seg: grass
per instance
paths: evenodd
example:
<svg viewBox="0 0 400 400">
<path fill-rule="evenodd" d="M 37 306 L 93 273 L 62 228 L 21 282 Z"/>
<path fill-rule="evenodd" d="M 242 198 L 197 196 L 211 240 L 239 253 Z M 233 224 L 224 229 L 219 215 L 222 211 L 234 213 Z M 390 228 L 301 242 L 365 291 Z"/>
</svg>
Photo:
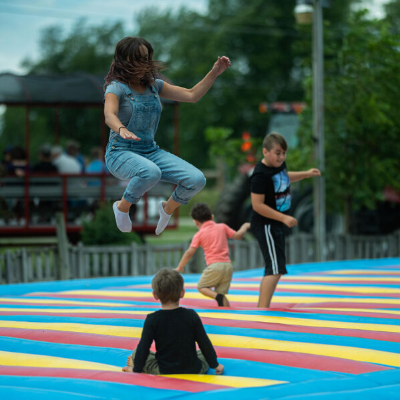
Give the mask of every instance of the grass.
<svg viewBox="0 0 400 400">
<path fill-rule="evenodd" d="M 200 192 L 193 198 L 189 201 L 188 205 L 180 207 L 179 212 L 180 217 L 190 217 L 190 211 L 195 203 L 207 203 L 210 207 L 213 212 L 217 202 L 220 196 L 220 192 L 215 188 L 205 188 Z"/>
<path fill-rule="evenodd" d="M 160 236 L 152 235 L 145 235 L 145 240 L 147 243 L 156 245 L 159 244 L 173 244 L 185 242 L 188 242 L 188 245 L 193 236 L 197 231 L 197 229 L 190 217 L 180 217 L 179 220 L 177 229 L 165 230 Z"/>
<path fill-rule="evenodd" d="M 189 201 L 188 205 L 179 208 L 179 217 L 178 228 L 164 231 L 160 236 L 152 235 L 145 235 L 145 241 L 150 244 L 172 244 L 181 243 L 187 241 L 188 245 L 194 234 L 198 231 L 189 214 L 194 204 L 203 202 L 208 204 L 213 212 L 221 192 L 214 188 L 205 188 L 192 199 Z"/>
</svg>

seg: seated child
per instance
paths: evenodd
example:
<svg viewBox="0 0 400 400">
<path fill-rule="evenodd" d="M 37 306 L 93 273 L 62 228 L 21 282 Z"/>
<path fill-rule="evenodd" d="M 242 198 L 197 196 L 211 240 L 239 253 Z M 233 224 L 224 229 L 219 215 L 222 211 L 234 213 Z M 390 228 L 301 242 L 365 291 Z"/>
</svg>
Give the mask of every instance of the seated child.
<svg viewBox="0 0 400 400">
<path fill-rule="evenodd" d="M 184 267 L 193 256 L 200 245 L 203 248 L 207 266 L 203 272 L 198 283 L 198 289 L 200 293 L 217 301 L 218 306 L 230 306 L 229 302 L 225 295 L 228 293 L 233 273 L 233 269 L 229 255 L 228 238 L 240 240 L 250 227 L 249 223 L 244 223 L 237 232 L 222 223 L 217 224 L 213 220 L 214 218 L 208 205 L 204 203 L 198 203 L 193 206 L 190 214 L 199 230 L 193 237 L 190 247 L 184 254 L 176 270 L 183 273 Z M 214 286 L 215 290 L 210 289 Z"/>
<path fill-rule="evenodd" d="M 147 315 L 144 325 L 141 338 L 137 347 L 128 358 L 127 366 L 121 369 L 125 372 L 142 372 L 155 375 L 166 374 L 205 374 L 210 367 L 216 370 L 216 374 L 223 374 L 224 366 L 218 363 L 216 353 L 205 331 L 200 318 L 194 310 L 184 308 L 179 306 L 180 298 L 184 298 L 184 281 L 181 275 L 175 270 L 163 268 L 155 276 L 152 281 L 153 295 L 156 300 L 160 300 L 163 309 Z M 156 346 L 156 354 L 149 350 L 154 339 Z M 196 351 L 196 342 L 198 343 L 200 350 Z"/>
</svg>

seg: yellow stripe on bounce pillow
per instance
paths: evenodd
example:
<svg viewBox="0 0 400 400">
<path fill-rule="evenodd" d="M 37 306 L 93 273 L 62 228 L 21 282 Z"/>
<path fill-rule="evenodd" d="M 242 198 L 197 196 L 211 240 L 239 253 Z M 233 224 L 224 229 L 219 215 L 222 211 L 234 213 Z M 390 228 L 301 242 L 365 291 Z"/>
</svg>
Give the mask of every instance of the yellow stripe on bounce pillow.
<svg viewBox="0 0 400 400">
<path fill-rule="evenodd" d="M 400 299 L 365 298 L 345 297 L 323 297 L 301 296 L 280 296 L 279 294 L 273 296 L 272 302 L 297 303 L 319 303 L 323 302 L 348 303 L 375 303 L 382 304 L 400 304 Z M 108 297 L 114 297 L 149 298 L 153 299 L 151 292 L 129 291 L 103 291 L 81 290 L 72 291 L 62 292 L 64 294 L 69 294 L 73 295 L 77 294 L 84 295 L 92 295 Z M 229 300 L 240 302 L 252 302 L 257 303 L 258 299 L 258 294 L 254 295 L 229 295 Z M 193 292 L 185 292 L 185 298 L 194 299 L 199 299 L 203 300 L 206 299 L 201 293 Z"/>
<path fill-rule="evenodd" d="M 369 309 L 361 308 L 363 309 L 355 308 L 340 308 L 312 307 L 307 307 L 306 310 L 317 310 L 321 312 L 319 313 L 324 313 L 324 311 L 338 311 L 346 315 L 347 312 L 354 312 L 376 314 L 385 314 L 400 315 L 400 311 L 387 309 Z M 367 315 L 365 315 L 365 317 L 370 317 Z"/>
<path fill-rule="evenodd" d="M 66 304 L 72 306 L 76 305 L 91 306 L 122 307 L 126 306 L 130 306 L 130 304 L 117 303 L 113 302 L 96 302 L 94 301 L 90 302 L 84 301 L 62 300 L 56 300 L 51 298 L 47 299 L 38 299 L 26 297 L 27 298 L 6 298 L 0 297 L 0 303 L 10 302 L 32 304 L 41 304 L 58 305 L 56 304 L 64 305 Z"/>
<path fill-rule="evenodd" d="M 66 308 L 57 308 L 53 309 L 49 308 L 4 308 L 0 307 L 0 312 L 22 312 L 20 313 L 29 312 L 33 312 L 31 313 L 39 312 L 53 314 L 53 313 L 60 314 L 66 313 L 83 314 L 89 314 L 87 313 L 96 314 L 114 314 L 119 315 L 117 314 L 140 315 L 146 315 L 153 312 L 153 310 L 143 311 L 116 310 L 110 309 L 83 309 L 79 308 L 79 309 L 74 308 L 70 309 Z"/>
<path fill-rule="evenodd" d="M 209 336 L 214 346 L 244 348 L 264 350 L 302 353 L 339 358 L 357 361 L 373 363 L 386 365 L 400 367 L 400 354 L 368 349 L 346 346 L 318 344 L 314 343 L 280 341 L 276 340 L 250 337 L 210 334 Z"/>
<path fill-rule="evenodd" d="M 71 291 L 59 292 L 67 295 L 93 295 L 107 297 L 115 297 L 138 298 L 148 298 L 154 300 L 153 296 L 151 292 L 139 291 L 122 291 L 118 290 L 114 291 L 80 290 Z M 258 300 L 258 294 L 253 295 L 229 295 L 229 299 L 233 301 L 252 302 L 256 303 Z M 199 299 L 203 300 L 207 299 L 205 296 L 198 292 L 186 292 L 184 298 L 193 299 Z"/>
<path fill-rule="evenodd" d="M 83 333 L 87 334 L 108 335 L 110 336 L 140 338 L 142 330 L 142 328 L 132 327 L 101 325 L 70 323 L 52 323 L 11 321 L 0 321 L 0 328 L 34 329 L 37 330 L 49 330 L 65 332 Z"/>
<path fill-rule="evenodd" d="M 349 274 L 354 275 L 358 275 L 362 276 L 367 275 L 397 275 L 398 270 L 395 269 L 391 270 L 372 270 L 354 269 L 356 270 L 350 269 L 346 269 L 348 270 L 338 270 L 324 271 L 324 275 L 347 275 Z"/>
<path fill-rule="evenodd" d="M 244 348 L 266 350 L 292 352 L 327 356 L 386 365 L 400 367 L 400 354 L 381 351 L 345 346 L 317 344 L 313 343 L 281 341 L 276 340 L 241 336 L 209 334 L 209 338 L 214 346 Z M 142 330 L 141 328 L 131 327 L 107 326 L 83 324 L 63 323 L 40 323 L 12 321 L 0 321 L 0 327 L 9 328 L 31 329 L 65 331 L 80 333 L 95 334 L 123 337 L 140 338 Z"/>
<path fill-rule="evenodd" d="M 273 295 L 272 302 L 279 303 L 293 303 L 298 304 L 301 308 L 301 304 L 305 303 L 309 304 L 330 302 L 335 303 L 360 303 L 383 304 L 381 305 L 390 304 L 400 304 L 400 299 L 394 298 L 358 297 L 330 297 L 320 296 L 316 297 L 306 296 L 282 296 L 278 295 Z M 231 299 L 231 296 L 228 297 Z"/>
<path fill-rule="evenodd" d="M 30 354 L 26 353 L 19 353 L 3 351 L 0 351 L 0 365 L 7 366 L 35 367 L 48 368 L 56 368 L 79 369 L 105 371 L 121 371 L 120 367 L 99 363 L 66 358 L 43 355 Z"/>
<path fill-rule="evenodd" d="M 235 320 L 257 322 L 281 324 L 296 326 L 318 327 L 323 328 L 329 328 L 348 329 L 368 331 L 376 331 L 383 332 L 400 333 L 400 326 L 394 325 L 360 323 L 343 322 L 339 321 L 319 320 L 295 318 L 252 315 L 221 313 L 208 313 L 198 312 L 199 315 L 204 318 Z"/>
<path fill-rule="evenodd" d="M 205 383 L 237 388 L 254 387 L 261 387 L 287 383 L 289 382 L 283 381 L 279 381 L 266 379 L 250 378 L 234 376 L 220 375 L 211 375 L 189 374 L 181 374 L 177 375 L 161 375 L 161 376 L 170 378 L 187 380 L 190 381 Z"/>
<path fill-rule="evenodd" d="M 280 284 L 286 281 L 294 280 L 305 281 L 331 282 L 342 281 L 353 281 L 351 282 L 363 281 L 367 283 L 369 282 L 373 283 L 377 281 L 394 282 L 400 282 L 400 278 L 394 277 L 376 277 L 355 276 L 357 277 L 351 276 L 346 277 L 340 276 L 327 276 L 313 275 L 309 275 L 295 276 L 290 275 L 284 276 L 280 279 Z"/>
<path fill-rule="evenodd" d="M 299 290 L 315 290 L 322 291 L 339 292 L 343 292 L 364 293 L 368 295 L 379 294 L 400 294 L 400 289 L 394 288 L 381 287 L 371 286 L 350 286 L 334 285 L 312 284 L 300 284 L 284 283 L 280 283 L 279 288 L 282 292 L 284 289 Z"/>
</svg>

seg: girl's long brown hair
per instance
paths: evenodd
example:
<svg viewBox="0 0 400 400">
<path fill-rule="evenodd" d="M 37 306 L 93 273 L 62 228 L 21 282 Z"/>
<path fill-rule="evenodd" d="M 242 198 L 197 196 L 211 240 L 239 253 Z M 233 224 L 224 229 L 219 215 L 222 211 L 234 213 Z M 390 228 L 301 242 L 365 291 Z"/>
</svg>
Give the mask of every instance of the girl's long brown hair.
<svg viewBox="0 0 400 400">
<path fill-rule="evenodd" d="M 139 37 L 124 37 L 116 46 L 114 58 L 110 66 L 110 69 L 105 78 L 105 82 L 104 89 L 114 80 L 127 84 L 133 81 L 139 80 L 147 86 L 154 84 L 154 82 L 160 71 L 166 69 L 165 64 L 159 61 L 153 61 L 153 49 L 150 43 L 144 39 Z M 140 46 L 145 46 L 148 51 L 148 58 L 140 53 Z"/>
</svg>

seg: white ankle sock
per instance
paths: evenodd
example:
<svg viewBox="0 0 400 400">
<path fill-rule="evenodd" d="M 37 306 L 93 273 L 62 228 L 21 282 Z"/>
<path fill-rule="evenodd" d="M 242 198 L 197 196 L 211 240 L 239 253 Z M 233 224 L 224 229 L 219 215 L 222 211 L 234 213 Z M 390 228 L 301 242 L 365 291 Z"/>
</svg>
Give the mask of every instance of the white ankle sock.
<svg viewBox="0 0 400 400">
<path fill-rule="evenodd" d="M 129 212 L 126 213 L 121 211 L 117 208 L 117 203 L 116 201 L 113 205 L 113 209 L 115 216 L 116 222 L 118 229 L 122 232 L 131 232 L 132 230 L 132 223 L 129 216 Z"/>
<path fill-rule="evenodd" d="M 156 235 L 160 235 L 164 230 L 168 224 L 169 221 L 171 217 L 171 215 L 167 214 L 164 209 L 163 206 L 163 202 L 161 201 L 158 206 L 160 217 L 155 231 Z"/>
</svg>

